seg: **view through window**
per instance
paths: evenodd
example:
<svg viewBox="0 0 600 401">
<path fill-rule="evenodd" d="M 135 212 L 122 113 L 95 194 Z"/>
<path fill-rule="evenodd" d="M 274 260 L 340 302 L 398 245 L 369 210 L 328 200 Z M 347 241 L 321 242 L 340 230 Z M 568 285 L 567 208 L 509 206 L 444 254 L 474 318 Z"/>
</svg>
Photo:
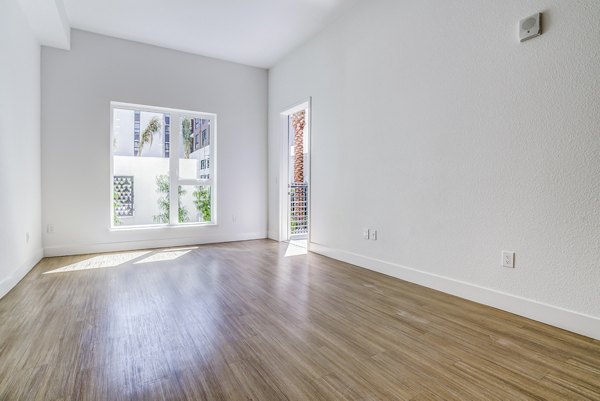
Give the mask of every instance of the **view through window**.
<svg viewBox="0 0 600 401">
<path fill-rule="evenodd" d="M 111 227 L 215 223 L 215 140 L 216 116 L 212 114 L 118 103 L 112 103 L 111 172 Z"/>
</svg>

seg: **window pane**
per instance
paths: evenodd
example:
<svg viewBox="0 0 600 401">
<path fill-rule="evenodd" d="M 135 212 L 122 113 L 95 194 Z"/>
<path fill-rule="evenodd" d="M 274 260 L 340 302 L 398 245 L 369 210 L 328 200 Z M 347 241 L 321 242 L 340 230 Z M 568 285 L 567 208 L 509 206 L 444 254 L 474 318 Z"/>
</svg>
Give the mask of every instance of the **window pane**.
<svg viewBox="0 0 600 401">
<path fill-rule="evenodd" d="M 158 224 L 166 224 L 169 220 L 169 155 L 170 133 L 170 115 L 161 113 L 140 111 L 132 109 L 120 109 L 114 108 L 113 113 L 113 226 L 124 226 Z"/>
<path fill-rule="evenodd" d="M 199 179 L 206 180 L 210 179 L 210 150 L 211 128 L 211 120 L 194 117 L 186 117 L 181 120 L 181 134 L 179 138 L 179 179 Z"/>
<path fill-rule="evenodd" d="M 179 187 L 179 223 L 186 223 L 209 222 L 212 220 L 211 211 L 211 190 L 210 186 L 183 185 Z"/>
</svg>

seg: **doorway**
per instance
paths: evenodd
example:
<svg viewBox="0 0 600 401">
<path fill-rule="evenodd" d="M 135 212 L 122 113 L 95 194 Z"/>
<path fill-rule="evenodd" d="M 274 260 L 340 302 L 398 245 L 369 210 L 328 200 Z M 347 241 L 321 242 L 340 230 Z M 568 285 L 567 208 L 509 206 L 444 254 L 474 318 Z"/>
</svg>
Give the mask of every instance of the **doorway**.
<svg viewBox="0 0 600 401">
<path fill-rule="evenodd" d="M 283 241 L 289 241 L 299 246 L 307 247 L 310 233 L 310 99 L 287 110 L 282 113 L 283 133 L 283 141 L 284 145 L 283 154 L 285 160 L 283 164 L 285 171 L 282 175 L 286 179 L 283 180 L 285 193 L 283 197 L 284 203 L 282 210 L 283 214 L 281 232 Z"/>
</svg>

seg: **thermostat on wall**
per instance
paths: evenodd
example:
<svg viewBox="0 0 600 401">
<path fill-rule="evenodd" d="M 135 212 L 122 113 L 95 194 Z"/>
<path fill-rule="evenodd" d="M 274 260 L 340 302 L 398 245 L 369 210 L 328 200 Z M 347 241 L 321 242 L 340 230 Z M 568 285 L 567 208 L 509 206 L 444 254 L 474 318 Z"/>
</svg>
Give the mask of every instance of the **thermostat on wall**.
<svg viewBox="0 0 600 401">
<path fill-rule="evenodd" d="M 529 17 L 522 19 L 519 24 L 520 43 L 525 41 L 541 35 L 541 13 L 537 13 Z"/>
</svg>

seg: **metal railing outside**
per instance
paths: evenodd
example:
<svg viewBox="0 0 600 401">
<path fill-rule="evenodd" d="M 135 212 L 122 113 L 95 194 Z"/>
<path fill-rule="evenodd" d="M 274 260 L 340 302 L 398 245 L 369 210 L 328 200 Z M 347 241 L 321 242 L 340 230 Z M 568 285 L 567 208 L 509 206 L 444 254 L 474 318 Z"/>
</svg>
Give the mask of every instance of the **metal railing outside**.
<svg viewBox="0 0 600 401">
<path fill-rule="evenodd" d="M 291 183 L 289 186 L 290 212 L 290 236 L 295 237 L 304 236 L 308 234 L 308 183 Z"/>
</svg>

